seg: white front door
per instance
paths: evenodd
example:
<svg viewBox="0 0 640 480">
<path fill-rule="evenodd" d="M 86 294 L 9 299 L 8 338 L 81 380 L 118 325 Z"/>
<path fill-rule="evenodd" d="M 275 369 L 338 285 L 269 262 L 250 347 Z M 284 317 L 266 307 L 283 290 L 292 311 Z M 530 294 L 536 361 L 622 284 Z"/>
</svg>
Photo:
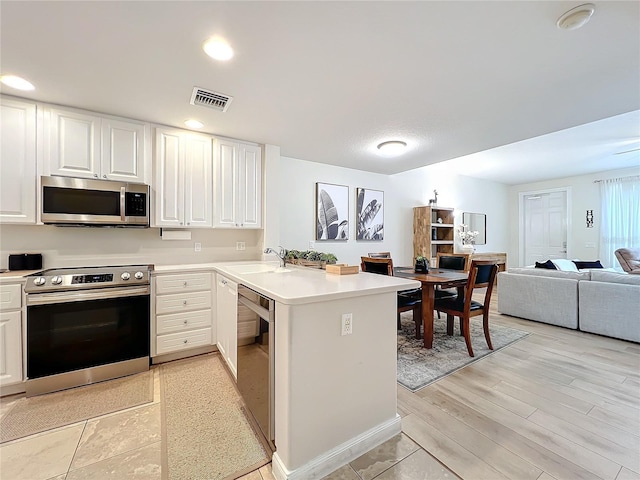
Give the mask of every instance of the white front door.
<svg viewBox="0 0 640 480">
<path fill-rule="evenodd" d="M 522 238 L 524 265 L 532 265 L 536 262 L 544 262 L 550 259 L 567 258 L 567 191 L 562 190 L 553 192 L 527 193 L 522 195 Z"/>
</svg>

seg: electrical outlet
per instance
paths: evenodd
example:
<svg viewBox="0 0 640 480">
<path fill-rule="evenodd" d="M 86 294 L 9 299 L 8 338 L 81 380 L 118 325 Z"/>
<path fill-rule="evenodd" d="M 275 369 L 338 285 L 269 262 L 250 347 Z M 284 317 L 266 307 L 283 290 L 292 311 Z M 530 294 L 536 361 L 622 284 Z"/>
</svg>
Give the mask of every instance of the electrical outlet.
<svg viewBox="0 0 640 480">
<path fill-rule="evenodd" d="M 309 249 L 311 250 L 315 250 L 315 241 L 311 240 L 310 242 L 309 240 Z"/>
<path fill-rule="evenodd" d="M 245 249 L 245 242 L 236 242 L 236 250 L 240 251 L 244 251 Z"/>
<path fill-rule="evenodd" d="M 351 335 L 353 331 L 353 318 L 351 313 L 344 313 L 346 314 L 342 314 L 342 336 L 347 335 Z"/>
<path fill-rule="evenodd" d="M 196 252 L 200 252 L 201 250 L 201 243 L 197 242 L 194 245 L 194 251 Z"/>
</svg>

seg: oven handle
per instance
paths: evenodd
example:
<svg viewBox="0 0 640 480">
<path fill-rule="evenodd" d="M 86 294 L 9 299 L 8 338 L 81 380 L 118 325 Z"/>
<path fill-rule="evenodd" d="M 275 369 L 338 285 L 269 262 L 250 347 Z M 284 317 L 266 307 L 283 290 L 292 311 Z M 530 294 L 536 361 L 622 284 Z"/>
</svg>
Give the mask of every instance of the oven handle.
<svg viewBox="0 0 640 480">
<path fill-rule="evenodd" d="M 124 224 L 125 221 L 126 213 L 126 193 L 125 195 L 126 190 L 125 186 L 121 186 L 120 197 L 120 206 L 121 220 Z"/>
<path fill-rule="evenodd" d="M 110 288 L 95 291 L 69 292 L 38 293 L 26 294 L 26 305 L 29 306 L 53 304 L 95 300 L 128 297 L 133 296 L 150 295 L 150 286 L 142 287 Z"/>
</svg>

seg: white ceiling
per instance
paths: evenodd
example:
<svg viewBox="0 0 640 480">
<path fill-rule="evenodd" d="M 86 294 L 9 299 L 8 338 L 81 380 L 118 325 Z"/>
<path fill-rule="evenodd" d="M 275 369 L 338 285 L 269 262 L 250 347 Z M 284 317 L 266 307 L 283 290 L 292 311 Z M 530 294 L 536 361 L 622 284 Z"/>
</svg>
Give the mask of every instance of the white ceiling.
<svg viewBox="0 0 640 480">
<path fill-rule="evenodd" d="M 464 163 L 461 173 L 513 184 L 638 165 L 638 153 L 612 155 L 627 145 L 640 146 L 640 1 L 598 1 L 591 21 L 579 31 L 561 31 L 554 25 L 559 15 L 582 2 L 551 1 L 293 2 L 180 1 L 34 2 L 1 0 L 0 5 L 0 73 L 21 75 L 36 84 L 35 92 L 23 93 L 4 87 L 3 93 L 181 127 L 187 118 L 198 118 L 209 133 L 280 146 L 284 156 L 389 174 L 451 159 Z M 235 97 L 226 113 L 188 104 L 193 86 L 215 90 Z M 213 34 L 225 37 L 237 53 L 227 64 L 213 61 L 204 54 L 200 45 Z M 409 142 L 410 152 L 393 160 L 376 155 L 375 145 L 394 137 Z M 596 127 L 570 128 L 615 116 Z"/>
</svg>

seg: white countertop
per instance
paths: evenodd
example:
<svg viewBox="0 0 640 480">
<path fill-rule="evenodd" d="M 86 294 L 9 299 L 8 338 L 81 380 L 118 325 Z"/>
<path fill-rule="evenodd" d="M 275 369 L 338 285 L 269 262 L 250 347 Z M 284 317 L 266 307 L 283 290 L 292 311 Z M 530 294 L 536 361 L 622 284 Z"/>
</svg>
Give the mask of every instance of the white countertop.
<svg viewBox="0 0 640 480">
<path fill-rule="evenodd" d="M 242 261 L 244 262 L 222 262 L 205 264 L 156 266 L 153 273 L 185 272 L 203 270 L 215 270 L 231 280 L 244 285 L 278 302 L 290 305 L 312 303 L 334 299 L 371 295 L 420 287 L 420 282 L 408 279 L 368 273 L 345 275 L 328 274 L 325 270 L 291 265 L 287 265 L 288 272 L 279 273 L 275 271 L 246 273 L 247 270 L 252 270 L 251 265 L 258 265 L 257 269 L 270 267 L 274 268 L 278 267 L 278 262 Z"/>
</svg>

